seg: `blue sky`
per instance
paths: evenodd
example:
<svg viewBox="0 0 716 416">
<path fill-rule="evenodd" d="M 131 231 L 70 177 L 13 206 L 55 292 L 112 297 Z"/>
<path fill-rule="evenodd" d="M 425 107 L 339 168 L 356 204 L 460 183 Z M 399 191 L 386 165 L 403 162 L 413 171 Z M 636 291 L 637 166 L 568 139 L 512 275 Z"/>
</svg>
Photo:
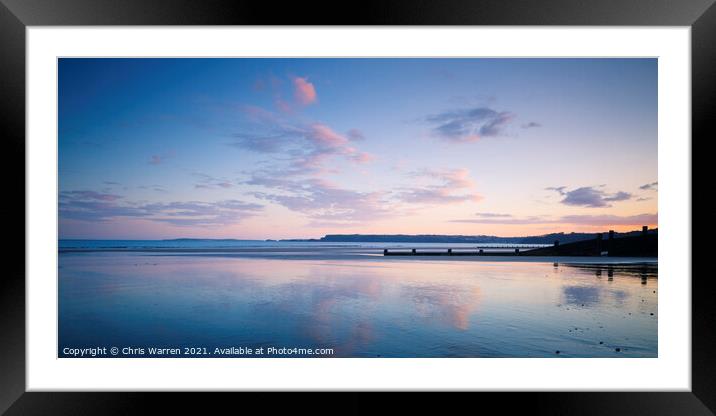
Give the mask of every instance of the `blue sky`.
<svg viewBox="0 0 716 416">
<path fill-rule="evenodd" d="M 327 233 L 407 233 L 523 235 L 562 231 L 624 230 L 657 223 L 657 59 L 86 59 L 64 58 L 59 61 L 60 238 L 278 238 L 319 237 Z"/>
</svg>

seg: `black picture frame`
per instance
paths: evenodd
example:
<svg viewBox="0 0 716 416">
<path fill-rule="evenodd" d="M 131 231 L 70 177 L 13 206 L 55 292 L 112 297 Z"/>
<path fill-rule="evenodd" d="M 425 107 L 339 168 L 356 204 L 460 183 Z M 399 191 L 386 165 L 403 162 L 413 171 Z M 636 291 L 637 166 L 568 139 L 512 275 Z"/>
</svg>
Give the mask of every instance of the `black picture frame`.
<svg viewBox="0 0 716 416">
<path fill-rule="evenodd" d="M 546 0 L 536 1 L 502 0 L 477 1 L 461 0 L 438 1 L 414 0 L 319 4 L 292 2 L 165 0 L 0 0 L 0 114 L 5 160 L 0 166 L 4 174 L 7 199 L 0 207 L 9 243 L 4 250 L 8 266 L 0 281 L 0 411 L 9 415 L 45 414 L 128 414 L 163 411 L 168 402 L 185 410 L 203 410 L 226 399 L 226 395 L 206 397 L 202 394 L 96 393 L 26 393 L 25 387 L 25 228 L 20 219 L 25 217 L 25 158 L 25 30 L 28 26 L 106 25 L 520 25 L 615 26 L 619 25 L 690 26 L 692 31 L 692 145 L 710 138 L 713 110 L 716 106 L 716 9 L 713 0 L 619 0 L 580 2 L 569 0 Z M 709 415 L 716 411 L 716 340 L 712 318 L 716 317 L 710 275 L 704 274 L 692 279 L 692 391 L 680 393 L 626 392 L 576 393 L 481 393 L 478 407 L 486 409 L 493 405 L 505 412 L 527 409 L 534 413 L 599 415 L 630 414 L 668 414 Z M 405 412 L 406 406 L 427 409 L 432 407 L 444 413 L 463 403 L 451 399 L 437 404 L 430 395 L 423 395 L 381 406 L 381 410 Z M 277 406 L 291 411 L 304 406 L 320 408 L 324 400 L 311 395 L 275 400 L 262 394 L 251 398 L 275 411 Z M 343 401 L 339 414 L 372 409 L 372 401 L 356 392 L 333 396 Z"/>
</svg>

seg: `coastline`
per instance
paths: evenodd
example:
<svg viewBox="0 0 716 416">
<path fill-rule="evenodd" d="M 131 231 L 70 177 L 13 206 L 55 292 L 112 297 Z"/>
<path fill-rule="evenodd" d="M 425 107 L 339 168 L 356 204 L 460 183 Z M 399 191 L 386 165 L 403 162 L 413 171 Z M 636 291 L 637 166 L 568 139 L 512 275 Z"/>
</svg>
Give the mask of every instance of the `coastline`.
<svg viewBox="0 0 716 416">
<path fill-rule="evenodd" d="M 352 260 L 390 262 L 428 261 L 433 262 L 522 262 L 545 263 L 588 264 L 658 264 L 658 257 L 556 256 L 510 256 L 485 254 L 480 256 L 434 256 L 417 254 L 408 256 L 384 257 L 382 249 L 372 248 L 338 247 L 328 247 L 314 248 L 300 247 L 290 248 L 285 248 L 110 248 L 106 249 L 80 248 L 62 248 L 58 250 L 59 255 L 98 254 L 115 254 L 120 253 L 150 256 L 189 256 L 243 258 L 259 258 L 279 260 Z"/>
</svg>

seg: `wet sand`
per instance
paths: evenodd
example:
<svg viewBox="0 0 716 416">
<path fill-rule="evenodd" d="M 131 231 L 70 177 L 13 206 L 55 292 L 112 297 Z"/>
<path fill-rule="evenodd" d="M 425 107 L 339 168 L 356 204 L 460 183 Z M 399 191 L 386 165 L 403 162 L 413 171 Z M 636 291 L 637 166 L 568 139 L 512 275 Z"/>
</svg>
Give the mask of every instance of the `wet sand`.
<svg viewBox="0 0 716 416">
<path fill-rule="evenodd" d="M 490 255 L 489 251 L 479 256 L 445 256 L 423 255 L 418 254 L 405 256 L 384 256 L 382 247 L 378 248 L 348 247 L 344 246 L 328 247 L 311 247 L 280 248 L 262 247 L 238 248 L 110 248 L 106 249 L 82 248 L 64 248 L 59 250 L 60 254 L 95 253 L 134 253 L 143 255 L 164 256 L 191 256 L 237 258 L 260 258 L 282 260 L 358 260 L 381 261 L 437 261 L 498 262 L 528 262 L 551 263 L 580 264 L 657 264 L 659 259 L 651 257 L 595 257 L 569 256 L 548 256 Z M 424 251 L 437 250 L 445 251 L 444 246 L 426 246 L 419 249 Z M 396 246 L 391 250 L 408 250 L 409 246 Z M 459 251 L 467 251 L 462 247 Z"/>
<path fill-rule="evenodd" d="M 300 347 L 332 348 L 336 357 L 658 357 L 658 264 L 643 259 L 498 257 L 451 258 L 447 257 L 384 257 L 375 251 L 344 249 L 309 253 L 305 250 L 234 250 L 225 253 L 176 251 L 65 253 L 59 256 L 59 347 L 112 346 L 157 347 Z"/>
</svg>

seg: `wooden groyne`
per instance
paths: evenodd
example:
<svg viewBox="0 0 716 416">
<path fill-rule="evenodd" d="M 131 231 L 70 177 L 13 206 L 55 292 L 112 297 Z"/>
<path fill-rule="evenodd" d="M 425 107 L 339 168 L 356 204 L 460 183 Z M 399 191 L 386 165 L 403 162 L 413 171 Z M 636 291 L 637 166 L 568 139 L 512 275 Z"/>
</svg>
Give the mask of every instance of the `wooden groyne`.
<svg viewBox="0 0 716 416">
<path fill-rule="evenodd" d="M 504 250 L 506 247 L 501 247 L 497 248 L 482 248 L 474 250 L 464 249 L 463 248 L 455 250 L 450 248 L 443 250 L 437 251 L 429 249 L 419 250 L 414 248 L 412 249 L 383 249 L 383 256 L 487 256 L 512 256 L 519 255 L 534 248 L 516 248 L 513 250 L 507 251 L 484 251 L 490 249 L 499 249 Z"/>
<path fill-rule="evenodd" d="M 604 233 L 597 234 L 595 238 L 565 244 L 561 244 L 556 240 L 552 246 L 527 246 L 523 245 L 519 247 L 511 246 L 479 247 L 472 249 L 465 248 L 431 249 L 403 248 L 383 249 L 383 256 L 578 256 L 591 257 L 595 256 L 624 257 L 658 257 L 658 234 L 654 232 L 649 232 L 648 227 L 644 226 L 640 235 L 635 236 L 615 238 L 615 232 L 610 229 L 605 240 Z"/>
</svg>

